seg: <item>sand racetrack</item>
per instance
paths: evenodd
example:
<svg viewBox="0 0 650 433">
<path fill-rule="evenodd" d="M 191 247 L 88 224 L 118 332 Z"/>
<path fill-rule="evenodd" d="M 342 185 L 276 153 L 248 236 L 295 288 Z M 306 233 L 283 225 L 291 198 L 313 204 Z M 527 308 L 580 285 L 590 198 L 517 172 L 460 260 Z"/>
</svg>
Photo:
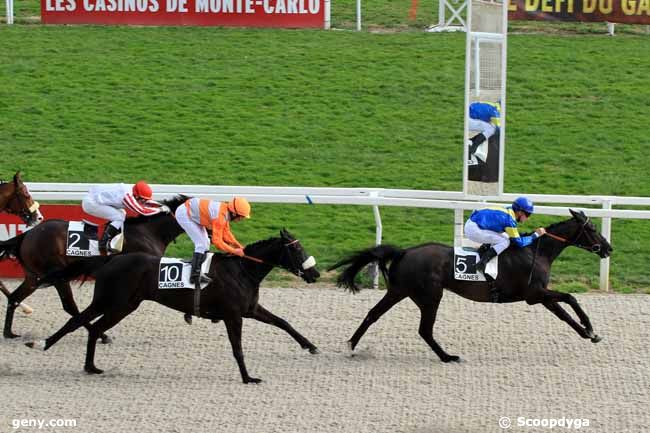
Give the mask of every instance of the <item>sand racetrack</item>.
<svg viewBox="0 0 650 433">
<path fill-rule="evenodd" d="M 68 320 L 53 289 L 40 290 L 27 301 L 37 311 L 29 318 L 17 312 L 14 329 L 23 339 L 12 340 L 0 339 L 0 432 L 64 432 L 68 433 L 137 432 L 256 432 L 366 432 L 461 433 L 575 431 L 580 419 L 580 431 L 612 433 L 643 433 L 650 427 L 650 359 L 648 350 L 650 322 L 650 296 L 589 294 L 576 296 L 604 341 L 595 345 L 581 337 L 541 306 L 476 304 L 446 292 L 433 334 L 448 353 L 460 355 L 464 362 L 452 365 L 441 363 L 417 334 L 419 311 L 409 299 L 402 302 L 375 324 L 361 341 L 355 358 L 347 358 L 344 344 L 383 292 L 368 289 L 355 296 L 338 289 L 304 287 L 299 289 L 261 289 L 261 304 L 285 319 L 321 349 L 319 356 L 304 352 L 285 332 L 251 320 L 244 321 L 243 345 L 250 374 L 265 380 L 261 385 L 242 385 L 223 324 L 197 319 L 192 327 L 184 324 L 181 314 L 149 302 L 109 332 L 115 341 L 110 345 L 98 345 L 96 364 L 107 372 L 99 377 L 82 372 L 87 332 L 82 329 L 68 336 L 47 352 L 27 349 L 22 342 L 48 336 Z M 13 428 L 16 420 L 38 420 L 75 419 L 76 427 Z M 74 291 L 81 308 L 90 301 L 91 283 Z M 552 418 L 573 426 L 550 429 L 541 426 Z M 499 427 L 499 418 L 508 416 L 513 426 L 507 431 Z M 519 416 L 540 426 L 519 426 Z M 18 282 L 9 280 L 6 285 L 13 290 Z M 0 313 L 4 316 L 6 302 L 3 297 Z"/>
</svg>

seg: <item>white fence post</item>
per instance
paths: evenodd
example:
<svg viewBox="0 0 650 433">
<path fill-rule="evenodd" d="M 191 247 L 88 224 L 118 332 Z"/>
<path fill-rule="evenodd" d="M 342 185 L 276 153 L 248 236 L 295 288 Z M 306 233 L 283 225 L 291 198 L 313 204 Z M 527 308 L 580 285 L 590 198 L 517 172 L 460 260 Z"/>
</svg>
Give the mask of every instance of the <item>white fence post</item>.
<svg viewBox="0 0 650 433">
<path fill-rule="evenodd" d="M 462 243 L 461 240 L 463 236 L 464 214 L 464 209 L 454 209 L 454 247 L 462 247 Z"/>
<path fill-rule="evenodd" d="M 6 0 L 6 14 L 7 24 L 9 25 L 14 23 L 14 15 L 13 4 L 13 0 Z"/>
<path fill-rule="evenodd" d="M 600 289 L 608 292 L 610 287 L 609 280 L 610 262 L 610 258 L 608 257 L 600 260 Z M 601 234 L 611 243 L 611 217 L 602 217 L 602 223 Z M 603 200 L 603 210 L 612 210 L 612 202 L 609 200 Z"/>
<path fill-rule="evenodd" d="M 378 246 L 382 244 L 383 228 L 378 205 L 374 205 L 373 210 L 376 226 L 376 233 L 375 244 Z M 377 289 L 379 286 L 379 271 L 378 264 L 375 264 L 374 267 L 373 284 L 373 288 Z M 371 192 L 370 195 L 372 197 L 378 197 L 377 192 Z"/>
<path fill-rule="evenodd" d="M 356 29 L 357 31 L 361 31 L 361 0 L 357 0 L 356 3 Z"/>
</svg>

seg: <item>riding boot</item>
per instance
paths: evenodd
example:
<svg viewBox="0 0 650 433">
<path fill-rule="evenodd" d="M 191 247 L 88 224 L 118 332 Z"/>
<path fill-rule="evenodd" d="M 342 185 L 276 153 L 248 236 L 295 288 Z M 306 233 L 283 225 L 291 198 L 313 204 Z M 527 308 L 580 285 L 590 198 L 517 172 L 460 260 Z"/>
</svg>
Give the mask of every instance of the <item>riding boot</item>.
<svg viewBox="0 0 650 433">
<path fill-rule="evenodd" d="M 106 255 L 109 243 L 111 239 L 115 236 L 120 233 L 120 230 L 115 227 L 109 223 L 105 227 L 101 240 L 99 240 L 98 245 L 99 250 L 101 255 Z"/>
<path fill-rule="evenodd" d="M 480 259 L 478 263 L 476 265 L 476 269 L 482 273 L 485 273 L 485 268 L 488 262 L 493 258 L 497 256 L 497 254 L 496 250 L 492 247 L 490 247 L 485 253 L 480 255 Z"/>
<path fill-rule="evenodd" d="M 471 143 L 469 151 L 470 156 L 474 154 L 479 146 L 487 139 L 483 133 L 480 133 L 471 138 Z"/>
<path fill-rule="evenodd" d="M 206 257 L 206 253 L 199 253 L 195 252 L 193 255 L 191 264 L 190 283 L 196 285 L 199 280 L 200 284 L 209 283 L 213 280 L 207 276 L 201 274 L 201 267 Z"/>
</svg>

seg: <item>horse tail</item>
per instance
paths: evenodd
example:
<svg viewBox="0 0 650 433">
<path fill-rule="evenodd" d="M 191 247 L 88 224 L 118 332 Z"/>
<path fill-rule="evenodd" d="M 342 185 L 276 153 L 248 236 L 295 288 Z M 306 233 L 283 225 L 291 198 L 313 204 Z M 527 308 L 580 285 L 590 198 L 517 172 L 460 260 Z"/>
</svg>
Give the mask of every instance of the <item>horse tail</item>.
<svg viewBox="0 0 650 433">
<path fill-rule="evenodd" d="M 359 292 L 360 288 L 355 283 L 355 277 L 362 269 L 366 265 L 373 262 L 377 262 L 385 281 L 388 283 L 388 275 L 387 262 L 395 262 L 404 255 L 405 250 L 391 245 L 380 245 L 375 247 L 369 248 L 358 252 L 340 261 L 328 269 L 332 270 L 345 265 L 349 265 L 340 275 L 337 280 L 337 285 L 355 293 Z"/>
<path fill-rule="evenodd" d="M 89 276 L 93 276 L 97 271 L 114 257 L 113 255 L 110 256 L 94 256 L 77 260 L 65 267 L 48 272 L 43 277 L 38 280 L 37 285 L 38 288 L 46 287 L 54 284 L 58 282 L 67 282 L 78 277 L 83 276 L 82 285 Z"/>
<path fill-rule="evenodd" d="M 20 262 L 19 254 L 19 250 L 22 243 L 27 233 L 27 232 L 21 234 L 9 239 L 5 241 L 0 241 L 0 259 L 11 257 L 17 257 Z"/>
</svg>

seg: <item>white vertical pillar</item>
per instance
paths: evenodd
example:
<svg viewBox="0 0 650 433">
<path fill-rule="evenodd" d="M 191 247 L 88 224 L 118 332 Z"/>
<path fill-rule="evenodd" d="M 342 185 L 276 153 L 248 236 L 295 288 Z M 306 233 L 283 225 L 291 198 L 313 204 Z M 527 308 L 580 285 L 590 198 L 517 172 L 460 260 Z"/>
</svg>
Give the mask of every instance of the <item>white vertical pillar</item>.
<svg viewBox="0 0 650 433">
<path fill-rule="evenodd" d="M 454 209 L 454 247 L 462 247 L 463 230 L 464 220 L 464 213 L 463 209 Z"/>
<path fill-rule="evenodd" d="M 331 0 L 324 0 L 324 29 L 328 31 L 331 27 Z"/>
<path fill-rule="evenodd" d="M 356 29 L 357 31 L 361 31 L 361 0 L 357 0 L 356 3 Z"/>
<path fill-rule="evenodd" d="M 610 257 L 600 260 L 600 289 L 602 290 L 609 291 L 609 283 L 610 261 Z M 602 218 L 602 224 L 601 233 L 611 244 L 611 218 Z M 603 210 L 612 210 L 612 202 L 606 199 L 603 203 Z"/>
<path fill-rule="evenodd" d="M 375 220 L 376 226 L 376 237 L 375 242 L 376 246 L 381 245 L 382 241 L 383 230 L 379 207 L 375 205 L 373 208 L 373 212 Z M 374 267 L 373 284 L 373 288 L 377 289 L 379 286 L 379 269 L 377 264 L 375 264 Z M 371 192 L 369 196 L 377 196 L 377 192 Z"/>
<path fill-rule="evenodd" d="M 14 23 L 14 21 L 13 0 L 6 0 L 6 8 L 7 24 L 9 25 Z"/>
</svg>

